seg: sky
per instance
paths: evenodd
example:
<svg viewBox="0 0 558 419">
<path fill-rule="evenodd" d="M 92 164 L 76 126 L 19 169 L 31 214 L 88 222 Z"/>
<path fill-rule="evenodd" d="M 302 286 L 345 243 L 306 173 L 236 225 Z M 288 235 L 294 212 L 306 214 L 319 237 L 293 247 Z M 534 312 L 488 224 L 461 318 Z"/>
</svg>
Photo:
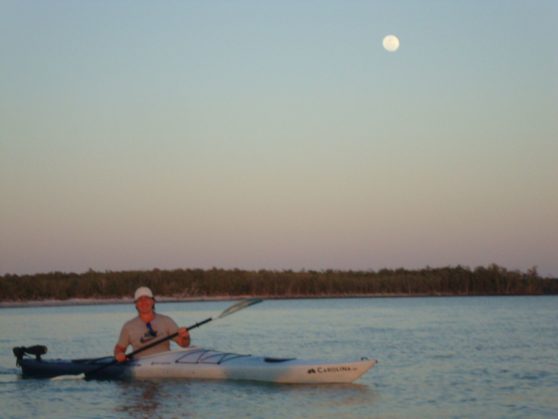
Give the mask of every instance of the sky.
<svg viewBox="0 0 558 419">
<path fill-rule="evenodd" d="M 537 268 L 540 275 L 558 277 L 558 2 L 553 0 L 383 1 L 328 0 L 236 1 L 0 1 L 0 274 L 199 268 L 351 270 L 498 265 L 514 271 Z M 400 37 L 400 49 L 390 53 L 382 47 L 382 38 L 390 33 Z"/>
</svg>

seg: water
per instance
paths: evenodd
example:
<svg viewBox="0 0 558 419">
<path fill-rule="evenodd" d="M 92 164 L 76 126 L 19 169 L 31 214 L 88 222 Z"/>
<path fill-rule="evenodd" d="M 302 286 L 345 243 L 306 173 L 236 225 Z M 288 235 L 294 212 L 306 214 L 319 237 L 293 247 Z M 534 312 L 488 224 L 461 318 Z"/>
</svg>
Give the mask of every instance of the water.
<svg viewBox="0 0 558 419">
<path fill-rule="evenodd" d="M 225 351 L 284 357 L 344 359 L 375 358 L 380 363 L 353 385 L 279 385 L 245 382 L 166 380 L 119 382 L 24 380 L 18 377 L 11 347 L 45 343 L 51 357 L 68 358 L 96 357 L 111 353 L 122 323 L 134 315 L 132 305 L 115 305 L 0 309 L 0 415 L 4 418 L 42 417 L 53 418 L 124 418 L 128 417 L 255 418 L 358 418 L 362 417 L 395 418 L 477 417 L 492 418 L 558 417 L 558 297 L 468 297 L 464 298 L 398 298 L 299 300 L 268 301 L 193 331 L 193 344 Z M 173 303 L 158 304 L 157 310 L 173 317 L 180 325 L 188 325 L 219 313 L 232 302 Z"/>
</svg>

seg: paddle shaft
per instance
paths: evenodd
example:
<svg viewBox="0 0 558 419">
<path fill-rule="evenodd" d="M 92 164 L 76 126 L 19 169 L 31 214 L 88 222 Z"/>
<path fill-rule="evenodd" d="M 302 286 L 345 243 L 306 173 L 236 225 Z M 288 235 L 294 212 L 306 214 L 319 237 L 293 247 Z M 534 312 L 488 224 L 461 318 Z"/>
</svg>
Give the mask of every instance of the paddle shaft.
<svg viewBox="0 0 558 419">
<path fill-rule="evenodd" d="M 126 355 L 127 358 L 130 359 L 135 355 L 169 340 L 170 340 L 178 336 L 178 332 L 174 333 L 140 348 Z M 119 363 L 116 359 L 107 364 L 103 365 L 98 368 L 84 374 L 88 378 L 104 369 Z M 204 320 L 187 327 L 187 330 L 191 330 L 201 326 L 213 320 L 213 318 L 208 318 Z"/>
</svg>

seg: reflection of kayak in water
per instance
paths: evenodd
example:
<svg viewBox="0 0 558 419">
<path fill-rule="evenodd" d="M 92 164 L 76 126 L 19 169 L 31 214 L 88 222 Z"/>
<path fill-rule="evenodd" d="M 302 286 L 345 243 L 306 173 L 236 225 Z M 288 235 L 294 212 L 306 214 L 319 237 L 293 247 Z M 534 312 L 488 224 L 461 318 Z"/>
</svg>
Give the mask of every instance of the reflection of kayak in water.
<svg viewBox="0 0 558 419">
<path fill-rule="evenodd" d="M 78 375 L 99 370 L 93 377 L 98 379 L 165 378 L 234 380 L 248 380 L 281 383 L 349 383 L 355 381 L 378 362 L 364 358 L 360 361 L 346 362 L 337 362 L 314 360 L 300 360 L 292 358 L 273 358 L 230 353 L 200 348 L 192 347 L 191 348 L 160 353 L 129 361 L 124 364 L 107 365 L 114 361 L 113 357 L 90 359 L 65 360 L 57 359 L 52 360 L 28 357 L 21 353 L 18 357 L 18 364 L 22 369 L 22 377 L 27 378 L 49 378 L 64 375 Z M 105 365 L 108 367 L 99 369 Z"/>
</svg>

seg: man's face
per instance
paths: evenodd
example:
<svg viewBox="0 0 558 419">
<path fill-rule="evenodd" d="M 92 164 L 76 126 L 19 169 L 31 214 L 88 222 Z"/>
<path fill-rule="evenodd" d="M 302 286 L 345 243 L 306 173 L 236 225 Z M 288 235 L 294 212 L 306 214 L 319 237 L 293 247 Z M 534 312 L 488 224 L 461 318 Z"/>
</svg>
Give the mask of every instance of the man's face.
<svg viewBox="0 0 558 419">
<path fill-rule="evenodd" d="M 137 309 L 140 314 L 150 313 L 153 309 L 154 304 L 154 300 L 151 298 L 146 296 L 142 296 L 137 300 L 135 304 Z"/>
</svg>

